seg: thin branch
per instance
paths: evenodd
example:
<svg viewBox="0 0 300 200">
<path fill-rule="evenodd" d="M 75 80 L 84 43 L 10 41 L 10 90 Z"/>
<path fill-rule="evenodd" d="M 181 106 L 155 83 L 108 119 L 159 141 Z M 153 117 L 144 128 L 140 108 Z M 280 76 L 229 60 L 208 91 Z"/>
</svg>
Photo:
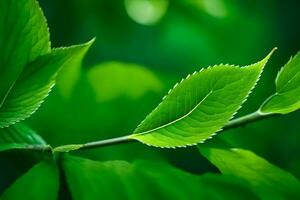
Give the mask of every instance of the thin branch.
<svg viewBox="0 0 300 200">
<path fill-rule="evenodd" d="M 110 139 L 103 140 L 91 142 L 83 144 L 83 146 L 79 149 L 88 149 L 92 148 L 99 147 L 114 145 L 124 143 L 132 142 L 136 141 L 138 141 L 133 139 L 128 136 L 121 136 L 123 137 L 118 137 Z"/>
<path fill-rule="evenodd" d="M 252 113 L 235 119 L 230 121 L 227 125 L 224 126 L 223 130 L 227 130 L 239 127 L 245 126 L 250 123 L 254 122 L 271 117 L 277 115 L 275 114 L 262 114 L 261 112 L 257 111 Z"/>
<path fill-rule="evenodd" d="M 26 147 L 26 149 L 31 150 L 37 151 L 58 152 L 65 152 L 77 150 L 82 149 L 88 149 L 100 147 L 116 145 L 116 144 L 127 143 L 136 142 L 138 141 L 134 139 L 129 136 L 121 136 L 123 137 L 118 137 L 109 139 L 90 142 L 83 144 L 77 144 L 65 145 L 57 147 L 53 149 L 52 148 L 51 146 L 47 145 L 30 145 Z M 276 114 L 263 114 L 258 111 L 252 113 L 233 120 L 228 123 L 223 129 L 223 130 L 227 130 L 239 127 L 242 127 L 250 123 L 264 119 L 274 116 Z"/>
<path fill-rule="evenodd" d="M 228 123 L 223 129 L 223 130 L 227 130 L 235 128 L 244 126 L 252 122 L 253 122 L 271 117 L 272 116 L 274 116 L 274 114 L 262 114 L 258 111 L 233 120 Z M 97 141 L 91 142 L 84 144 L 83 145 L 80 149 L 88 149 L 98 147 L 109 146 L 118 144 L 123 143 L 137 142 L 138 141 L 131 138 L 128 136 L 123 136 L 121 137 L 120 137 L 104 140 Z"/>
</svg>

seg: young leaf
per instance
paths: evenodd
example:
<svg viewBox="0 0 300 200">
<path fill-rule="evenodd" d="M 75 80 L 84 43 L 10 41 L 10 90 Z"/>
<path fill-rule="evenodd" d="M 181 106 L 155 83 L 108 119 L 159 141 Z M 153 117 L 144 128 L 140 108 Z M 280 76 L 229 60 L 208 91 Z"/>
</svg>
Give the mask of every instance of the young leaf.
<svg viewBox="0 0 300 200">
<path fill-rule="evenodd" d="M 29 63 L 19 77 L 10 91 L 5 100 L 0 108 L 0 128 L 6 127 L 28 117 L 37 110 L 43 101 L 48 95 L 52 88 L 55 83 L 55 79 L 59 70 L 66 64 L 74 59 L 76 59 L 86 52 L 94 40 L 90 41 L 90 42 L 80 45 L 64 48 L 53 49 L 50 53 L 39 57 L 35 60 Z"/>
<path fill-rule="evenodd" d="M 146 144 L 158 147 L 180 147 L 200 143 L 211 137 L 225 125 L 233 116 L 241 106 L 258 80 L 263 69 L 273 51 L 260 62 L 244 67 L 240 67 L 229 65 L 219 65 L 202 70 L 189 76 L 174 87 L 163 100 L 161 104 L 151 113 L 147 116 L 145 120 L 141 123 L 130 137 Z"/>
<path fill-rule="evenodd" d="M 172 199 L 237 199 L 240 191 L 243 195 L 244 199 L 256 199 L 255 195 L 245 187 L 245 184 L 236 178 L 220 175 L 213 175 L 197 176 L 186 173 L 165 164 L 160 164 L 143 161 L 137 161 L 132 164 L 122 161 L 118 161 L 98 162 L 86 159 L 66 156 L 63 162 L 63 166 L 72 196 L 74 200 L 96 199 L 100 198 L 105 199 Z"/>
<path fill-rule="evenodd" d="M 34 0 L 0 0 L 0 108 L 9 91 L 13 86 L 15 81 L 22 71 L 28 62 L 32 61 L 39 56 L 50 52 L 49 34 L 47 24 L 42 12 L 39 7 L 38 3 Z"/>
<path fill-rule="evenodd" d="M 5 128 L 0 129 L 0 152 L 3 151 L 14 149 L 29 149 L 38 148 L 39 150 L 49 148 L 49 147 L 43 139 L 37 134 L 32 130 L 23 124 L 22 123 L 18 123 L 18 124 Z"/>
<path fill-rule="evenodd" d="M 299 51 L 295 56 L 290 59 L 282 68 L 279 72 L 275 81 L 276 85 L 276 93 L 274 94 L 265 101 L 259 110 L 263 113 L 273 113 L 286 114 L 294 111 L 300 108 L 300 53 Z"/>
<path fill-rule="evenodd" d="M 245 180 L 262 199 L 298 199 L 300 196 L 300 183 L 295 177 L 288 173 L 273 165 L 251 152 L 246 150 L 233 148 L 229 148 L 209 147 L 199 145 L 200 152 L 217 167 L 223 174 L 235 176 Z"/>
<path fill-rule="evenodd" d="M 28 171 L 28 172 L 14 182 L 3 194 L 0 199 L 3 200 L 22 200 L 26 199 L 35 200 L 56 200 L 57 196 L 59 183 L 58 176 L 58 169 L 54 163 L 46 162 L 41 162 Z"/>
</svg>

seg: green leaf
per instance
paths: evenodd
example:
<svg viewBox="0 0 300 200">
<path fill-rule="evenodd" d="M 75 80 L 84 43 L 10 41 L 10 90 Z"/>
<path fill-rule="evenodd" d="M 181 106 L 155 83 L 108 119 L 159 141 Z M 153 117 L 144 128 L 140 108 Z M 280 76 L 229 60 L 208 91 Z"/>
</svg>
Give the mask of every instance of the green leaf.
<svg viewBox="0 0 300 200">
<path fill-rule="evenodd" d="M 276 93 L 274 94 L 265 101 L 259 110 L 263 113 L 273 113 L 286 114 L 294 111 L 300 108 L 300 53 L 299 51 L 295 56 L 290 59 L 281 69 L 278 74 L 275 82 L 276 84 Z"/>
<path fill-rule="evenodd" d="M 87 43 L 66 48 L 62 48 L 54 49 L 49 53 L 45 55 L 39 57 L 35 60 L 29 63 L 11 89 L 5 100 L 0 108 L 0 128 L 8 126 L 15 123 L 28 117 L 37 110 L 43 101 L 48 95 L 55 83 L 55 79 L 59 70 L 65 65 L 78 57 L 82 57 L 82 56 L 88 49 L 93 42 L 93 40 Z"/>
<path fill-rule="evenodd" d="M 49 148 L 49 144 L 48 146 L 45 141 L 37 134 L 32 130 L 23 124 L 22 123 L 18 123 L 18 124 L 10 126 L 11 127 L 0 129 L 0 152 L 3 151 L 14 149 L 35 149 L 33 148 L 44 149 Z"/>
<path fill-rule="evenodd" d="M 57 90 L 64 99 L 70 99 L 76 85 L 80 79 L 82 74 L 82 61 L 86 53 L 87 52 L 83 52 L 83 53 L 70 61 L 67 65 L 62 68 L 58 75 L 56 79 L 56 86 Z"/>
<path fill-rule="evenodd" d="M 0 128 L 6 127 L 28 117 L 37 110 L 43 100 L 48 94 L 51 88 L 54 84 L 54 80 L 57 72 L 63 64 L 70 62 L 75 59 L 80 62 L 90 43 L 81 46 L 73 47 L 66 49 L 57 49 L 51 50 L 48 27 L 44 16 L 36 0 L 0 0 Z"/>
<path fill-rule="evenodd" d="M 258 80 L 264 67 L 274 50 L 268 56 L 261 61 L 252 65 L 244 67 L 240 67 L 229 65 L 217 65 L 200 71 L 189 76 L 174 87 L 163 100 L 159 106 L 147 116 L 145 120 L 141 123 L 130 137 L 146 144 L 158 147 L 179 147 L 193 145 L 204 142 L 206 139 L 210 138 L 225 125 L 233 116 L 241 106 Z"/>
<path fill-rule="evenodd" d="M 58 192 L 59 180 L 58 173 L 58 169 L 54 163 L 46 162 L 41 162 L 28 171 L 28 172 L 18 179 L 5 191 L 1 197 L 1 200 L 22 200 L 26 199 L 35 200 L 56 200 Z"/>
<path fill-rule="evenodd" d="M 256 197 L 252 192 L 245 188 L 245 185 L 237 179 L 228 176 L 218 175 L 213 175 L 197 176 L 189 174 L 172 167 L 165 164 L 152 163 L 144 161 L 137 161 L 132 164 L 124 161 L 118 161 L 98 162 L 86 159 L 67 156 L 64 159 L 63 166 L 67 180 L 73 199 L 83 200 L 96 199 L 100 198 L 105 199 L 183 199 L 238 199 L 240 191 L 245 199 L 256 199 Z"/>
<path fill-rule="evenodd" d="M 205 145 L 199 145 L 200 152 L 218 168 L 223 174 L 235 176 L 245 180 L 262 199 L 298 199 L 300 196 L 300 182 L 293 176 L 289 173 L 273 165 L 267 161 L 251 152 L 246 150 L 241 149 L 233 148 L 206 147 Z"/>
<path fill-rule="evenodd" d="M 38 4 L 35 0 L 0 0 L 0 108 L 6 97 L 13 86 L 16 80 L 28 62 L 32 61 L 39 56 L 50 52 L 49 34 L 47 24 L 42 12 Z"/>
</svg>

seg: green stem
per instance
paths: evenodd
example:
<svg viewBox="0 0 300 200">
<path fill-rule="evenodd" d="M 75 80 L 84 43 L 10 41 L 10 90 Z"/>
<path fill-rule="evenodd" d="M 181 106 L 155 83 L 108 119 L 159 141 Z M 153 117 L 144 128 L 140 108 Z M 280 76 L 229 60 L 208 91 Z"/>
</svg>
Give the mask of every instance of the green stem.
<svg viewBox="0 0 300 200">
<path fill-rule="evenodd" d="M 82 149 L 88 149 L 106 146 L 110 146 L 123 143 L 137 142 L 138 141 L 133 139 L 129 136 L 121 136 L 123 137 L 118 137 L 109 139 L 90 142 L 83 144 L 77 144 L 65 145 L 57 147 L 53 149 L 49 146 L 38 146 L 30 145 L 28 149 L 40 151 L 66 152 Z M 276 114 L 263 114 L 258 111 L 249 114 L 241 117 L 230 121 L 223 129 L 223 130 L 227 130 L 235 128 L 244 126 L 252 122 L 268 118 L 275 115 Z"/>
<path fill-rule="evenodd" d="M 118 137 L 104 140 L 96 141 L 91 142 L 83 144 L 83 146 L 79 149 L 89 149 L 89 148 L 108 146 L 122 143 L 126 143 L 135 141 L 137 141 L 133 139 L 128 136 L 121 136 L 123 137 Z"/>
<path fill-rule="evenodd" d="M 263 114 L 258 111 L 252 113 L 239 118 L 233 120 L 228 123 L 223 129 L 223 130 L 227 130 L 235 128 L 244 126 L 252 122 L 253 122 L 274 116 L 274 114 Z M 86 149 L 98 147 L 109 146 L 122 143 L 136 142 L 138 141 L 131 138 L 128 136 L 123 136 L 121 137 L 120 137 L 104 140 L 92 142 L 84 144 L 83 145 L 80 149 Z"/>
<path fill-rule="evenodd" d="M 261 112 L 257 111 L 252 113 L 238 118 L 230 121 L 226 126 L 224 126 L 223 130 L 233 129 L 234 128 L 241 127 L 253 122 L 258 121 L 262 119 L 265 119 L 275 115 L 276 114 L 262 114 Z"/>
</svg>

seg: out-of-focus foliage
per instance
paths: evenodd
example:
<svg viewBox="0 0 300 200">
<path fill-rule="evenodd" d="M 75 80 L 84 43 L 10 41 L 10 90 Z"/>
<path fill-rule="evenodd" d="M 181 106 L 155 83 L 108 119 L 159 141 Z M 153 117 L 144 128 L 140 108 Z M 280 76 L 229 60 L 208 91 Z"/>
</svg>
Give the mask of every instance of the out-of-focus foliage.
<svg viewBox="0 0 300 200">
<path fill-rule="evenodd" d="M 117 62 L 108 62 L 93 67 L 87 74 L 87 79 L 95 93 L 96 100 L 100 103 L 103 102 L 108 102 L 118 98 L 121 96 L 133 100 L 141 98 L 145 95 L 150 92 L 157 93 L 162 90 L 162 83 L 156 75 L 146 68 L 133 64 L 128 64 Z"/>
<path fill-rule="evenodd" d="M 95 199 L 101 197 L 107 199 L 170 199 L 184 199 L 188 197 L 192 199 L 206 198 L 211 199 L 237 199 L 241 193 L 245 199 L 255 199 L 258 197 L 247 188 L 245 183 L 239 179 L 229 176 L 207 174 L 203 176 L 198 176 L 189 174 L 164 164 L 155 164 L 148 161 L 137 161 L 133 163 L 129 163 L 124 161 L 108 161 L 103 163 L 69 156 L 65 158 L 64 167 L 68 184 L 69 184 L 73 199 Z M 111 188 L 119 189 L 117 192 Z M 95 174 L 101 174 L 101 176 L 95 176 Z"/>
<path fill-rule="evenodd" d="M 134 0 L 125 0 L 124 2 L 126 11 L 129 17 L 136 22 L 143 25 L 152 25 L 160 21 L 161 19 L 165 14 L 167 10 L 168 6 L 168 0 L 142 0 L 138 1 Z"/>
<path fill-rule="evenodd" d="M 59 186 L 59 182 L 58 171 L 57 166 L 51 161 L 48 162 L 42 162 L 38 164 L 32 168 L 15 182 L 1 195 L 1 199 L 6 200 L 20 200 L 25 199 L 38 200 L 42 199 L 47 200 L 56 200 L 58 192 Z"/>
<path fill-rule="evenodd" d="M 242 179 L 249 183 L 250 187 L 259 195 L 261 199 L 294 199 L 300 197 L 300 183 L 297 179 L 287 172 L 271 164 L 262 158 L 254 154 L 253 152 L 228 146 L 208 145 L 202 145 L 204 146 L 199 146 L 200 152 L 217 167 L 223 174 L 228 175 L 233 175 Z"/>
</svg>

